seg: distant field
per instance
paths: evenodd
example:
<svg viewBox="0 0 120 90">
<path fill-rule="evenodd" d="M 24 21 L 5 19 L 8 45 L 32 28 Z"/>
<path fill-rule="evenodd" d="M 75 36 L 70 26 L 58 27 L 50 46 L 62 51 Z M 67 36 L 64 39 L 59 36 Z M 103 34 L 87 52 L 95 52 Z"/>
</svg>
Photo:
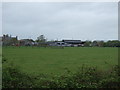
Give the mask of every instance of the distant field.
<svg viewBox="0 0 120 90">
<path fill-rule="evenodd" d="M 20 67 L 24 72 L 36 74 L 43 73 L 51 74 L 49 73 L 61 74 L 65 69 L 66 68 L 71 69 L 69 70 L 74 71 L 79 67 L 84 64 L 90 66 L 96 66 L 100 69 L 104 70 L 109 69 L 112 65 L 116 65 L 118 62 L 118 48 L 114 48 L 110 47 L 111 48 L 105 47 L 65 47 L 64 49 L 56 48 L 52 48 L 34 47 L 19 47 L 21 48 L 15 47 L 3 47 L 3 53 L 2 53 L 5 58 L 6 58 L 8 62 L 12 62 L 16 65 Z"/>
</svg>

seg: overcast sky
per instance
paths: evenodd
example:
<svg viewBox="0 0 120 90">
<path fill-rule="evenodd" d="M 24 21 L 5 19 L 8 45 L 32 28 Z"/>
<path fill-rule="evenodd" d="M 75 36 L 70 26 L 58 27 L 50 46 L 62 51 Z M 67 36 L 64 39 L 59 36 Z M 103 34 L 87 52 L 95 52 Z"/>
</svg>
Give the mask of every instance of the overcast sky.
<svg viewBox="0 0 120 90">
<path fill-rule="evenodd" d="M 19 2 L 17 3 L 3 3 L 2 10 L 2 16 L 3 14 L 2 21 L 2 33 L 5 34 L 9 34 L 13 36 L 18 36 L 20 40 L 21 39 L 30 38 L 35 40 L 39 35 L 43 34 L 49 40 L 54 40 L 59 39 L 57 40 L 67 39 L 71 39 L 90 40 L 111 40 L 118 39 L 118 3 L 116 2 L 102 2 L 91 3 L 85 2 L 74 2 L 76 3 L 70 2 L 62 2 L 56 3 L 54 2 L 46 3 L 41 2 L 37 3 L 31 2 L 24 3 L 26 2 Z"/>
</svg>

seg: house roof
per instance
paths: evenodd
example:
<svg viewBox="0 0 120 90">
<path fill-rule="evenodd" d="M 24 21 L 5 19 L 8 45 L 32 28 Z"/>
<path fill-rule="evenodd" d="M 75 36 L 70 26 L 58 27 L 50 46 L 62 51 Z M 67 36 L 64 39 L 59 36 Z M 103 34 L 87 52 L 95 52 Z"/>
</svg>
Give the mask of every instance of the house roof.
<svg viewBox="0 0 120 90">
<path fill-rule="evenodd" d="M 81 43 L 81 40 L 62 40 L 63 42 L 70 43 Z"/>
</svg>

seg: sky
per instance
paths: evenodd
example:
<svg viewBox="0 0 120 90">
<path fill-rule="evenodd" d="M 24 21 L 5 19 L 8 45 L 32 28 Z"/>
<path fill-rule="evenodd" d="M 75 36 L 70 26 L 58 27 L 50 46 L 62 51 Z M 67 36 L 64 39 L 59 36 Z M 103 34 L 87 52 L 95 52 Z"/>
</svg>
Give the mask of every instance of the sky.
<svg viewBox="0 0 120 90">
<path fill-rule="evenodd" d="M 2 3 L 2 34 L 9 34 L 13 36 L 18 36 L 20 40 L 21 39 L 24 39 L 29 38 L 35 40 L 36 40 L 38 36 L 43 35 L 48 39 L 46 40 L 60 40 L 64 39 L 83 40 L 117 40 L 118 38 L 118 3 L 116 2 L 15 2 L 6 2 Z"/>
</svg>

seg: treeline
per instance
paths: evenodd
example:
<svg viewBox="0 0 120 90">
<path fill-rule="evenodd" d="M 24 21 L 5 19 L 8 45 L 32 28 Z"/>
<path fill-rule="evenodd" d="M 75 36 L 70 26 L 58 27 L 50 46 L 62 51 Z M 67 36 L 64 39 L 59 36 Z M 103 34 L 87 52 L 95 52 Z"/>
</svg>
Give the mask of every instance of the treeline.
<svg viewBox="0 0 120 90">
<path fill-rule="evenodd" d="M 48 43 L 53 42 L 53 43 L 56 42 L 63 42 L 61 41 L 55 40 L 49 41 L 46 39 L 44 35 L 40 35 L 39 38 L 38 36 L 36 40 L 30 39 L 24 39 L 18 40 L 18 39 L 17 35 L 16 37 L 11 37 L 13 36 L 6 34 L 8 35 L 2 35 L 4 36 L 0 37 L 0 45 L 7 46 L 38 46 L 38 45 L 42 46 L 43 44 L 43 46 L 47 44 L 49 47 Z M 110 40 L 106 41 L 102 40 L 101 41 L 95 40 L 96 41 L 91 41 L 85 40 L 87 41 L 81 41 L 81 43 L 77 43 L 77 44 L 81 44 L 83 45 L 79 45 L 77 46 L 92 47 L 120 47 L 120 41 L 118 40 Z"/>
<path fill-rule="evenodd" d="M 107 41 L 106 42 L 104 41 L 85 41 L 84 46 L 91 47 L 91 46 L 94 47 L 96 46 L 101 47 L 120 47 L 120 41 L 118 40 L 111 40 Z"/>
</svg>

